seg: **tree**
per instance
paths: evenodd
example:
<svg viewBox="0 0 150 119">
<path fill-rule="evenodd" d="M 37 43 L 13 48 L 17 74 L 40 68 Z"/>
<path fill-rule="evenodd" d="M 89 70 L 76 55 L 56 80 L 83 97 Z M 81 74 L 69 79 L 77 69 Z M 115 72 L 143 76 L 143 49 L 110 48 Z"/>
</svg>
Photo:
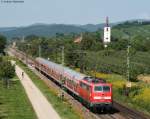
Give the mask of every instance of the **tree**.
<svg viewBox="0 0 150 119">
<path fill-rule="evenodd" d="M 10 61 L 5 61 L 1 60 L 0 63 L 0 68 L 1 66 L 0 71 L 0 76 L 3 80 L 4 79 L 5 84 L 8 88 L 9 84 L 9 79 L 14 77 L 15 73 L 15 69 L 14 66 L 12 66 Z"/>
<path fill-rule="evenodd" d="M 29 35 L 25 37 L 25 40 L 30 40 L 28 41 L 32 40 L 34 40 L 37 39 L 35 40 L 39 39 L 39 37 L 33 34 L 31 35 Z"/>
<path fill-rule="evenodd" d="M 117 42 L 113 42 L 109 44 L 109 47 L 116 50 L 126 50 L 128 44 L 128 40 L 124 39 L 120 39 L 122 40 L 118 40 Z"/>
<path fill-rule="evenodd" d="M 83 38 L 81 42 L 81 49 L 83 50 L 98 51 L 103 49 L 103 44 L 102 44 L 100 36 L 98 37 L 99 34 L 97 33 L 98 34 L 89 33 L 85 33 L 83 36 Z"/>
<path fill-rule="evenodd" d="M 6 37 L 2 35 L 0 35 L 0 54 L 5 52 L 4 51 L 7 41 L 6 43 Z"/>
</svg>

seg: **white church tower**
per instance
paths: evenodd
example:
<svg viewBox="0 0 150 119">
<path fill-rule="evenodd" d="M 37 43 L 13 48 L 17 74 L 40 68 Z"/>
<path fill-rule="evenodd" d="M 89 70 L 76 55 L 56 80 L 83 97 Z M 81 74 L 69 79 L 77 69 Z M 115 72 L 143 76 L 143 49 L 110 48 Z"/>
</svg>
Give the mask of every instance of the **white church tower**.
<svg viewBox="0 0 150 119">
<path fill-rule="evenodd" d="M 104 37 L 103 41 L 104 43 L 104 47 L 107 47 L 108 43 L 112 42 L 111 41 L 111 27 L 109 25 L 109 19 L 110 18 L 106 17 L 106 24 L 104 28 Z"/>
</svg>

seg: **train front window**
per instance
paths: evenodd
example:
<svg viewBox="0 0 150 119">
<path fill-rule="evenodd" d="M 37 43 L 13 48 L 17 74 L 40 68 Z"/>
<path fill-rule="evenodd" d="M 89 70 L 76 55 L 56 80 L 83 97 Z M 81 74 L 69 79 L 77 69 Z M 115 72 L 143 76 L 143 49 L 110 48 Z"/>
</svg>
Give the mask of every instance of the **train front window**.
<svg viewBox="0 0 150 119">
<path fill-rule="evenodd" d="M 102 91 L 102 86 L 95 86 L 94 91 L 98 92 L 101 91 Z"/>
<path fill-rule="evenodd" d="M 110 87 L 108 86 L 103 86 L 103 92 L 110 92 Z"/>
<path fill-rule="evenodd" d="M 95 92 L 110 92 L 110 86 L 95 86 L 94 89 Z"/>
</svg>

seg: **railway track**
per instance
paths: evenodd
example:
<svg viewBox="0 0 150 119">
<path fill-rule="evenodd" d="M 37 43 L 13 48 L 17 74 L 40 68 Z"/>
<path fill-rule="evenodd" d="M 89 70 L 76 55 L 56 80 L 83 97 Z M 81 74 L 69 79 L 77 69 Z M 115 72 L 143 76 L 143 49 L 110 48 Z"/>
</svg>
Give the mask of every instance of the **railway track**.
<svg viewBox="0 0 150 119">
<path fill-rule="evenodd" d="M 65 92 L 64 93 L 65 97 L 71 105 L 75 107 L 75 109 L 80 110 L 80 111 L 82 114 L 84 118 L 85 119 L 128 119 L 126 118 L 125 118 L 115 110 L 113 110 L 112 114 L 110 114 L 104 111 L 105 112 L 100 112 L 94 113 L 90 111 L 90 110 L 85 107 L 83 107 L 83 105 L 77 100 L 69 94 Z M 41 78 L 41 80 L 43 80 L 46 84 L 47 85 L 51 88 L 55 89 L 54 90 L 56 89 L 59 94 L 63 91 L 60 86 L 57 85 L 57 84 L 50 80 L 48 80 L 47 76 L 44 75 L 38 72 L 37 70 L 33 69 L 32 70 L 33 72 Z"/>
<path fill-rule="evenodd" d="M 121 114 L 127 117 L 127 119 L 150 119 L 150 116 L 145 114 L 141 112 L 130 108 L 115 101 L 114 102 L 114 107 L 119 110 Z"/>
<path fill-rule="evenodd" d="M 102 112 L 98 112 L 94 113 L 90 112 L 87 108 L 83 107 L 80 102 L 76 100 L 71 96 L 67 93 L 65 91 L 65 95 L 67 99 L 68 101 L 69 99 L 69 104 L 70 102 L 72 106 L 74 106 L 78 111 L 79 109 L 81 113 L 84 114 L 84 118 L 87 119 L 150 119 L 150 116 L 146 115 L 143 113 L 138 111 L 125 106 L 115 101 L 114 102 L 114 108 L 112 112 L 110 113 L 104 112 L 106 111 Z M 62 91 L 61 87 L 60 87 L 50 80 L 46 80 L 49 79 L 44 75 L 38 72 L 34 69 L 31 70 L 45 82 L 47 86 L 52 87 L 59 92 Z M 21 57 L 22 58 L 19 58 L 17 54 L 17 58 L 21 59 L 19 60 L 23 60 L 22 63 L 23 61 L 26 65 L 27 61 L 33 62 L 31 61 L 34 59 L 27 59 L 26 55 Z M 16 52 L 16 51 L 13 50 L 12 54 Z M 82 106 L 84 109 L 81 110 Z M 22 55 L 22 53 L 19 54 Z"/>
<path fill-rule="evenodd" d="M 93 113 L 91 112 L 86 108 L 85 109 L 84 108 L 85 112 L 88 112 L 92 113 L 90 115 L 96 119 L 150 119 L 150 117 L 146 115 L 141 112 L 137 111 L 135 111 L 132 109 L 128 107 L 122 105 L 115 101 L 114 102 L 114 108 L 112 112 L 110 113 L 108 113 L 104 111 L 105 112 L 101 112 Z M 72 105 L 76 105 L 77 102 L 73 103 L 75 102 L 71 102 L 75 99 L 73 97 L 69 98 L 69 99 L 73 100 L 70 102 L 74 104 Z M 47 81 L 47 77 L 45 77 L 46 79 Z M 68 94 L 66 94 L 67 96 L 68 98 Z M 47 84 L 49 81 L 48 79 L 48 81 Z M 52 81 L 51 83 L 53 83 Z M 87 117 L 85 118 L 87 119 Z M 80 106 L 81 108 L 81 105 Z"/>
</svg>

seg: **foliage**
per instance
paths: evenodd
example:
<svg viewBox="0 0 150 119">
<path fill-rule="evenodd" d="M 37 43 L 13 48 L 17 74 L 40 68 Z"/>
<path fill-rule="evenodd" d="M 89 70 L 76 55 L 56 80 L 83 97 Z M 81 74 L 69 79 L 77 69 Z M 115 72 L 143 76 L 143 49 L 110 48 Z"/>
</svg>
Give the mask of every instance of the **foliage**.
<svg viewBox="0 0 150 119">
<path fill-rule="evenodd" d="M 142 82 L 137 82 L 133 83 L 132 81 L 132 86 L 129 90 L 129 96 L 125 96 L 125 92 L 124 87 L 127 81 L 126 82 L 125 77 L 115 74 L 108 74 L 96 72 L 96 77 L 104 78 L 107 82 L 110 82 L 113 86 L 113 94 L 114 99 L 115 99 L 120 102 L 124 104 L 125 105 L 132 106 L 130 107 L 135 108 L 141 111 L 141 110 L 149 114 L 150 114 L 149 111 L 150 113 L 150 106 L 149 108 L 150 102 L 149 103 L 150 98 L 149 92 L 150 90 L 150 85 L 148 84 L 146 84 Z"/>
<path fill-rule="evenodd" d="M 150 57 L 149 58 L 148 54 L 150 51 L 150 36 L 148 32 L 149 30 L 150 25 L 148 23 L 147 25 L 143 24 L 138 24 L 138 22 L 129 23 L 125 23 L 125 24 L 118 27 L 113 27 L 112 30 L 112 42 L 108 45 L 107 49 L 103 47 L 102 36 L 102 32 L 103 31 L 99 30 L 95 32 L 88 32 L 82 33 L 83 38 L 81 42 L 77 44 L 75 42 L 74 44 L 74 39 L 80 35 L 74 34 L 67 34 L 69 35 L 57 33 L 57 35 L 53 37 L 48 38 L 44 38 L 44 37 L 39 38 L 36 36 L 27 36 L 25 42 L 17 42 L 17 45 L 19 49 L 34 57 L 40 56 L 39 55 L 39 46 L 41 46 L 41 56 L 47 59 L 48 58 L 53 61 L 59 63 L 61 63 L 62 55 L 61 57 L 62 50 L 62 46 L 66 47 L 65 48 L 65 65 L 67 65 L 73 67 L 79 67 L 84 70 L 95 70 L 106 73 L 117 73 L 126 76 L 127 68 L 127 46 L 130 45 L 130 54 L 129 52 L 130 60 L 130 80 L 135 81 L 138 74 L 149 74 L 150 72 L 150 61 L 149 63 Z"/>
<path fill-rule="evenodd" d="M 141 106 L 141 107 L 145 108 L 150 111 L 150 106 L 149 108 L 150 102 L 149 103 L 150 98 L 149 91 L 150 93 L 150 88 L 146 87 L 148 88 L 144 88 L 141 90 L 140 91 L 138 95 L 135 95 L 133 99 L 134 101 L 135 102 Z"/>
<path fill-rule="evenodd" d="M 85 33 L 83 36 L 83 38 L 81 42 L 81 49 L 83 50 L 98 51 L 103 49 L 103 46 L 102 41 L 100 35 L 98 36 L 97 34 L 99 33 Z"/>
<path fill-rule="evenodd" d="M 8 79 L 13 78 L 15 74 L 15 70 L 14 66 L 12 66 L 10 61 L 5 61 L 1 60 L 0 63 L 0 68 L 1 66 L 0 71 L 0 77 L 3 78 Z"/>
<path fill-rule="evenodd" d="M 6 45 L 6 37 L 2 35 L 0 35 L 0 54 L 3 53 L 4 53 L 4 49 Z"/>
<path fill-rule="evenodd" d="M 118 51 L 119 50 L 126 50 L 128 44 L 128 40 L 126 39 L 122 39 L 120 40 L 116 41 L 118 42 L 113 42 L 109 44 L 109 47 L 113 49 Z"/>
</svg>

